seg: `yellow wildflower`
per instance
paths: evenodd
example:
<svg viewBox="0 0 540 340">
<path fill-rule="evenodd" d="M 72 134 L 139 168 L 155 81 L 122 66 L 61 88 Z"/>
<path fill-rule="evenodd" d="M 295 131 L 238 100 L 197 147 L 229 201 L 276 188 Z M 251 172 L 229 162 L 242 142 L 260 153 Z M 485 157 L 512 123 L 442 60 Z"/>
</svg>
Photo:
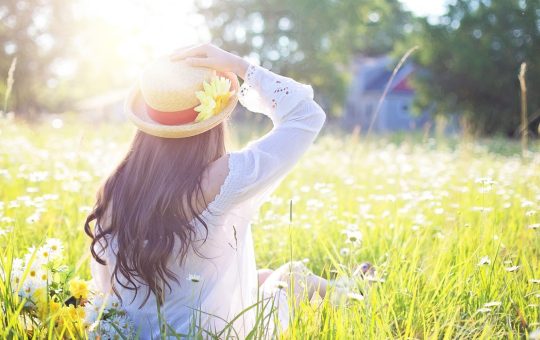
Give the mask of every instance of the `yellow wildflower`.
<svg viewBox="0 0 540 340">
<path fill-rule="evenodd" d="M 37 306 L 37 310 L 39 319 L 43 321 L 44 320 L 45 320 L 50 316 L 52 316 L 59 312 L 59 311 L 61 307 L 61 303 L 56 301 L 53 297 L 50 297 L 49 300 L 48 305 L 46 300 L 41 301 Z"/>
<path fill-rule="evenodd" d="M 62 331 L 66 331 L 69 333 L 73 333 L 84 329 L 85 311 L 83 307 L 79 306 L 75 307 L 74 305 L 64 306 L 59 307 L 57 317 L 58 329 Z"/>
<path fill-rule="evenodd" d="M 49 310 L 50 314 L 55 314 L 59 311 L 61 307 L 61 303 L 53 300 L 51 299 L 49 302 Z"/>
<path fill-rule="evenodd" d="M 36 304 L 46 303 L 47 301 L 47 292 L 45 287 L 40 287 L 35 290 L 33 294 L 33 299 Z"/>
<path fill-rule="evenodd" d="M 78 299 L 86 299 L 88 296 L 89 292 L 88 285 L 87 281 L 82 280 L 77 278 L 73 278 L 69 283 L 69 290 L 74 297 Z"/>
<path fill-rule="evenodd" d="M 60 309 L 60 313 L 64 319 L 67 319 L 73 321 L 79 321 L 85 317 L 85 311 L 83 307 L 79 306 L 75 307 L 74 305 L 70 305 L 66 306 L 62 306 Z"/>
<path fill-rule="evenodd" d="M 203 83 L 204 91 L 198 91 L 195 93 L 201 104 L 193 109 L 199 113 L 194 122 L 199 122 L 209 118 L 222 110 L 234 92 L 230 91 L 231 83 L 229 79 L 222 77 L 213 77 L 210 83 L 205 82 Z"/>
</svg>

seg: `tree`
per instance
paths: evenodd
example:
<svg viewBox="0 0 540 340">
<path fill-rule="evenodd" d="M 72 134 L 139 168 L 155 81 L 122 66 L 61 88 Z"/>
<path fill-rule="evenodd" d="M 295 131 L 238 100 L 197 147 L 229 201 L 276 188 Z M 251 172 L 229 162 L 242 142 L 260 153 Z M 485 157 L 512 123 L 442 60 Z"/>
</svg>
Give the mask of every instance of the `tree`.
<svg viewBox="0 0 540 340">
<path fill-rule="evenodd" d="M 17 65 L 14 75 L 14 85 L 8 108 L 22 115 L 51 111 L 61 111 L 73 109 L 76 101 L 102 92 L 111 88 L 118 88 L 126 85 L 130 69 L 126 64 L 126 58 L 118 49 L 126 35 L 134 33 L 121 30 L 103 19 L 87 16 L 80 10 L 78 1 L 66 0 L 4 0 L 0 6 L 0 98 L 4 98 L 6 90 L 5 81 L 13 58 L 17 57 Z M 144 56 L 131 56 L 130 61 Z"/>
<path fill-rule="evenodd" d="M 420 23 L 420 34 L 411 36 L 411 40 L 422 46 L 415 60 L 427 70 L 417 79 L 416 86 L 418 93 L 417 107 L 425 107 L 435 103 L 438 113 L 445 114 L 459 113 L 465 116 L 477 131 L 484 134 L 503 133 L 509 135 L 519 134 L 520 114 L 520 89 L 517 76 L 522 62 L 528 62 L 528 74 L 527 78 L 529 93 L 537 93 L 540 89 L 540 65 L 537 60 L 540 53 L 540 0 L 515 0 L 501 1 L 479 0 L 457 0 L 454 5 L 449 6 L 448 11 L 439 24 L 431 25 L 425 20 Z M 540 114 L 540 96 L 529 96 L 529 106 L 533 119 Z"/>
<path fill-rule="evenodd" d="M 73 26 L 71 11 L 71 0 L 55 0 L 46 2 L 38 0 L 4 0 L 0 6 L 0 47 L 0 74 L 4 80 L 13 59 L 17 56 L 17 65 L 14 75 L 15 80 L 10 101 L 10 106 L 20 112 L 38 111 L 54 101 L 43 89 L 55 87 L 55 64 L 66 51 L 71 38 L 70 31 L 65 28 Z M 0 94 L 3 98 L 6 90 L 4 81 L 0 87 Z"/>
<path fill-rule="evenodd" d="M 334 115 L 339 113 L 346 91 L 347 84 L 351 77 L 348 66 L 354 53 L 379 54 L 391 51 L 396 40 L 403 38 L 407 31 L 412 16 L 403 10 L 399 1 L 395 0 L 268 0 L 264 1 L 248 0 L 210 0 L 197 2 L 198 11 L 205 17 L 215 44 L 236 53 L 258 59 L 263 66 L 270 68 L 274 71 L 313 85 L 321 103 Z"/>
</svg>

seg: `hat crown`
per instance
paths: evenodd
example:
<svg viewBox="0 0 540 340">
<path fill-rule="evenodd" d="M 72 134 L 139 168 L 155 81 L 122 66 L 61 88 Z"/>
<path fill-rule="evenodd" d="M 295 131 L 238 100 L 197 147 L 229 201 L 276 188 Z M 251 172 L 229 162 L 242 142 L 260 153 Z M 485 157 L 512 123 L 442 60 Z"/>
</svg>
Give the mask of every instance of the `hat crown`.
<svg viewBox="0 0 540 340">
<path fill-rule="evenodd" d="M 203 90 L 203 81 L 210 82 L 211 78 L 216 75 L 216 71 L 208 68 L 190 66 L 185 61 L 170 61 L 168 57 L 163 57 L 156 60 L 147 66 L 143 71 L 139 80 L 142 95 L 146 104 L 156 110 L 164 112 L 172 112 L 181 111 L 195 107 L 200 103 L 195 94 L 196 91 Z"/>
</svg>

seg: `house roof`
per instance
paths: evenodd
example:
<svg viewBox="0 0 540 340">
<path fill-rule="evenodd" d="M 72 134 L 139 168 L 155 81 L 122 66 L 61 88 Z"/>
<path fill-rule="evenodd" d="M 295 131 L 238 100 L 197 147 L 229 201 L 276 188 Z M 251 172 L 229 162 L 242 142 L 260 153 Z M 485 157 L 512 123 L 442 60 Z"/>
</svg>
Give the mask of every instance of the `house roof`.
<svg viewBox="0 0 540 340">
<path fill-rule="evenodd" d="M 410 77 L 414 71 L 414 67 L 402 67 L 398 72 L 392 82 L 389 92 L 392 93 L 407 93 L 414 92 L 414 89 L 410 85 Z M 385 68 L 386 69 L 381 69 L 379 74 L 366 84 L 365 91 L 368 92 L 383 92 L 392 75 L 393 71 L 389 70 Z"/>
<path fill-rule="evenodd" d="M 105 93 L 82 100 L 77 102 L 75 106 L 77 110 L 85 111 L 90 110 L 101 110 L 105 106 L 117 103 L 121 103 L 127 95 L 129 89 L 116 89 Z"/>
</svg>

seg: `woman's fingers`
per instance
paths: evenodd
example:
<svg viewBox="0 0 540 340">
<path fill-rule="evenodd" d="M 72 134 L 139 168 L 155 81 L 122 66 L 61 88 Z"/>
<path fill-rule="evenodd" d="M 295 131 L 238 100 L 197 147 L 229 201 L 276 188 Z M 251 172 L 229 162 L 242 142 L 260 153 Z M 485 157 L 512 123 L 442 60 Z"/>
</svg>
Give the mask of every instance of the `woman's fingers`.
<svg viewBox="0 0 540 340">
<path fill-rule="evenodd" d="M 215 58 L 203 58 L 193 57 L 189 57 L 185 59 L 185 62 L 192 66 L 199 67 L 218 68 L 217 61 Z"/>
<path fill-rule="evenodd" d="M 201 44 L 203 45 L 198 45 L 196 46 L 178 50 L 171 54 L 170 59 L 173 61 L 184 59 L 191 57 L 196 57 L 207 56 L 208 52 L 208 45 L 206 44 Z"/>
</svg>

